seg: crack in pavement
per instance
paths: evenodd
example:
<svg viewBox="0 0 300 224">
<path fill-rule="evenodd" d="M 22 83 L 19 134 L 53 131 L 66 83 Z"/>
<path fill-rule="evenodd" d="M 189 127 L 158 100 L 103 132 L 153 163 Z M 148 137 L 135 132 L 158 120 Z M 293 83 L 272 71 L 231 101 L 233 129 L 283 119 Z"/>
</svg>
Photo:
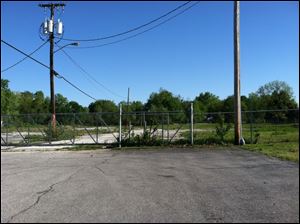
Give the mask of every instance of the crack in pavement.
<svg viewBox="0 0 300 224">
<path fill-rule="evenodd" d="M 105 175 L 105 173 L 101 168 L 100 169 L 97 165 L 93 166 Z"/>
<path fill-rule="evenodd" d="M 11 216 L 7 222 L 8 223 L 10 223 L 13 219 L 19 215 L 24 213 L 37 205 L 42 197 L 48 193 L 52 191 L 53 191 L 53 187 L 58 184 L 69 181 L 72 177 L 84 168 L 84 167 L 80 169 L 79 169 L 75 172 L 72 174 L 67 178 L 61 181 L 55 183 L 49 186 L 48 189 L 45 190 L 40 192 L 37 192 L 37 194 L 40 194 L 35 202 L 31 205 L 24 209 L 12 216 Z"/>
</svg>

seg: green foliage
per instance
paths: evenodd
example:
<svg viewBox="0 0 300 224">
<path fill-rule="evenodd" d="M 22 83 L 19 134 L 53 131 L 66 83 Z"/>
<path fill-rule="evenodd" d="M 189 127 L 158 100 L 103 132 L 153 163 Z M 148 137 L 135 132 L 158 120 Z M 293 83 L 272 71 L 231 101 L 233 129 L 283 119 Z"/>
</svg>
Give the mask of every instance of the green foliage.
<svg viewBox="0 0 300 224">
<path fill-rule="evenodd" d="M 2 79 L 1 80 L 1 114 L 17 114 L 18 108 L 17 96 L 10 90 L 8 86 L 9 82 L 8 80 Z"/>
<path fill-rule="evenodd" d="M 69 140 L 73 139 L 75 135 L 74 131 L 72 129 L 59 125 L 54 128 L 50 126 L 48 128 L 44 129 L 45 136 L 44 139 L 46 141 L 50 141 Z"/>
<path fill-rule="evenodd" d="M 164 141 L 160 139 L 157 138 L 157 136 L 152 134 L 151 131 L 152 130 L 145 130 L 145 132 L 141 135 L 135 135 L 133 132 L 129 139 L 128 137 L 124 140 L 122 140 L 122 146 L 160 146 L 164 144 Z"/>
<path fill-rule="evenodd" d="M 145 110 L 148 111 L 156 111 L 160 112 L 175 111 L 183 111 L 184 107 L 183 105 L 183 101 L 180 96 L 175 96 L 170 92 L 166 90 L 162 89 L 157 93 L 152 93 L 149 98 L 146 104 L 145 105 Z M 184 114 L 175 114 L 177 115 L 173 115 L 170 119 L 170 122 L 181 122 L 185 119 Z M 151 117 L 150 119 L 150 123 L 154 124 L 159 122 L 158 117 Z"/>
<path fill-rule="evenodd" d="M 107 100 L 98 100 L 94 102 L 93 102 L 88 106 L 89 110 L 89 112 L 118 112 L 118 108 L 113 101 Z"/>
<path fill-rule="evenodd" d="M 221 101 L 218 96 L 215 95 L 209 92 L 204 92 L 206 93 L 201 93 L 195 98 L 194 102 L 198 102 L 200 104 L 199 107 L 201 107 L 203 112 L 213 112 L 220 111 L 221 109 Z"/>
<path fill-rule="evenodd" d="M 70 101 L 69 104 L 69 112 L 74 113 L 76 113 L 89 112 L 85 109 L 87 108 L 85 108 L 76 102 L 74 101 Z"/>
<path fill-rule="evenodd" d="M 218 126 L 216 126 L 216 134 L 219 138 L 221 143 L 224 143 L 224 138 L 227 133 L 228 133 L 231 128 L 231 125 L 230 124 L 226 124 L 226 126 L 224 122 L 224 118 L 225 117 L 221 116 L 219 117 L 217 122 Z"/>
<path fill-rule="evenodd" d="M 162 89 L 160 89 L 159 93 L 152 93 L 149 98 L 146 104 L 145 105 L 145 109 L 149 111 L 179 111 L 183 109 L 182 104 L 182 100 L 180 96 L 175 96 L 170 92 L 166 90 Z"/>
<path fill-rule="evenodd" d="M 293 91 L 292 89 L 286 82 L 282 81 L 275 80 L 275 81 L 270 82 L 262 86 L 258 89 L 257 94 L 261 96 L 266 96 L 274 94 L 272 93 L 277 93 L 277 94 L 281 92 L 285 92 L 288 96 L 289 98 L 293 98 Z"/>
<path fill-rule="evenodd" d="M 291 142 L 285 143 L 287 142 L 281 143 L 262 143 L 253 145 L 245 145 L 241 147 L 243 148 L 252 151 L 259 152 L 264 154 L 268 156 L 276 157 L 280 159 L 293 161 L 295 162 L 299 162 L 299 142 Z"/>
<path fill-rule="evenodd" d="M 293 96 L 292 90 L 290 86 L 284 82 L 280 81 L 273 81 L 259 88 L 256 93 L 251 93 L 248 97 L 244 96 L 241 97 L 241 103 L 242 111 L 251 110 L 258 110 L 297 109 L 298 105 Z M 27 91 L 23 92 L 12 92 L 9 88 L 9 81 L 1 78 L 1 114 L 35 114 L 50 113 L 50 98 L 44 96 L 43 92 L 39 91 L 32 93 Z M 123 101 L 123 112 L 147 111 L 152 112 L 184 111 L 184 113 L 170 114 L 169 119 L 169 123 L 187 123 L 190 119 L 190 101 L 184 101 L 180 96 L 176 96 L 164 89 L 160 89 L 159 92 L 152 93 L 145 104 L 139 101 L 131 102 L 128 107 Z M 59 122 L 64 123 L 71 124 L 73 120 L 70 115 L 69 117 L 58 114 L 62 113 L 102 113 L 98 119 L 90 118 L 84 115 L 79 117 L 82 122 L 86 124 L 93 124 L 102 119 L 106 121 L 110 125 L 114 125 L 118 123 L 118 107 L 113 101 L 105 100 L 100 100 L 93 102 L 86 108 L 74 101 L 69 102 L 67 98 L 60 94 L 56 94 L 56 111 Z M 224 118 L 226 123 L 234 123 L 234 118 L 233 114 L 234 102 L 233 96 L 229 96 L 222 101 L 216 96 L 209 92 L 201 92 L 194 100 L 194 122 L 210 122 L 215 123 L 219 118 L 214 114 L 208 114 L 211 112 L 228 112 Z M 299 116 L 297 111 L 283 111 L 279 112 L 269 111 L 261 113 L 253 113 L 250 117 L 249 113 L 242 113 L 243 121 L 248 123 L 252 122 L 257 123 L 263 122 L 278 123 L 295 123 L 299 122 Z M 124 121 L 127 126 L 129 121 L 134 125 L 140 125 L 142 120 L 141 115 L 137 115 L 131 114 L 126 117 Z M 161 123 L 163 118 L 159 116 L 146 115 L 147 124 L 154 125 Z M 45 124 L 46 118 L 41 119 L 37 117 L 36 122 L 39 124 Z M 25 118 L 20 118 L 20 121 L 27 122 Z"/>
</svg>

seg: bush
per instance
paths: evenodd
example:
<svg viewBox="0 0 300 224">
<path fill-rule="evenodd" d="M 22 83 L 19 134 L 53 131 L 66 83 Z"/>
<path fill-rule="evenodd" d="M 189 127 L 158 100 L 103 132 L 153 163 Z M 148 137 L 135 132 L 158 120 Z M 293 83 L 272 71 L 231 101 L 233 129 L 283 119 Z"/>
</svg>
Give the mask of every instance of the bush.
<svg viewBox="0 0 300 224">
<path fill-rule="evenodd" d="M 161 140 L 163 139 L 158 139 L 157 136 L 153 135 L 151 135 L 151 132 L 147 130 L 145 130 L 145 132 L 141 135 L 135 135 L 133 132 L 131 136 L 132 137 L 122 140 L 122 146 L 159 146 L 164 145 L 165 141 Z"/>
<path fill-rule="evenodd" d="M 223 145 L 224 141 L 224 138 L 227 133 L 228 133 L 231 128 L 231 125 L 229 124 L 228 123 L 225 127 L 224 121 L 224 117 L 222 116 L 220 116 L 217 122 L 218 124 L 218 126 L 216 126 L 216 134 L 219 138 L 220 141 Z"/>
<path fill-rule="evenodd" d="M 62 140 L 69 140 L 73 139 L 75 135 L 74 131 L 63 127 L 64 126 L 56 126 L 56 128 L 54 129 L 51 127 L 48 128 L 44 130 L 45 136 L 45 140 L 57 141 Z"/>
</svg>

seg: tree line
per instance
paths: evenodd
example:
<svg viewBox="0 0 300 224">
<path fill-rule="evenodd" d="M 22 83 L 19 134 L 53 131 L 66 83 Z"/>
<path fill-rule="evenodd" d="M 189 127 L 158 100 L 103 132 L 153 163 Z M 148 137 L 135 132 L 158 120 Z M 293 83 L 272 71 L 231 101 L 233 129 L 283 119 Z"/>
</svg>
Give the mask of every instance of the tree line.
<svg viewBox="0 0 300 224">
<path fill-rule="evenodd" d="M 173 114 L 170 118 L 175 122 L 182 122 L 189 119 L 190 103 L 193 102 L 194 108 L 195 119 L 201 121 L 209 118 L 208 114 L 218 112 L 233 112 L 234 100 L 233 96 L 229 96 L 222 100 L 217 96 L 209 92 L 202 92 L 191 101 L 184 100 L 181 96 L 178 96 L 164 89 L 158 91 L 151 94 L 146 102 L 134 101 L 128 105 L 125 101 L 121 102 L 123 105 L 123 112 L 141 112 L 139 111 L 156 112 L 181 111 L 184 113 Z M 241 96 L 241 103 L 242 111 L 277 110 L 298 109 L 299 107 L 293 95 L 292 88 L 286 82 L 280 81 L 272 81 L 260 87 L 257 91 L 246 96 Z M 5 79 L 1 79 L 1 115 L 41 114 L 45 114 L 50 113 L 50 98 L 44 94 L 41 90 L 34 93 L 28 91 L 22 92 L 14 92 L 9 87 L 9 81 Z M 90 103 L 88 107 L 84 107 L 75 101 L 70 101 L 61 94 L 56 94 L 56 113 L 84 113 L 107 112 L 115 112 L 115 114 L 102 115 L 112 122 L 118 122 L 117 115 L 119 108 L 115 102 L 108 100 L 100 100 Z M 272 112 L 256 113 L 253 115 L 256 120 L 277 122 L 292 121 L 298 116 L 298 111 L 283 111 L 281 112 Z M 228 122 L 233 122 L 233 114 L 228 113 L 224 119 Z M 250 115 L 247 119 L 253 119 Z M 214 114 L 209 117 L 214 117 Z"/>
</svg>

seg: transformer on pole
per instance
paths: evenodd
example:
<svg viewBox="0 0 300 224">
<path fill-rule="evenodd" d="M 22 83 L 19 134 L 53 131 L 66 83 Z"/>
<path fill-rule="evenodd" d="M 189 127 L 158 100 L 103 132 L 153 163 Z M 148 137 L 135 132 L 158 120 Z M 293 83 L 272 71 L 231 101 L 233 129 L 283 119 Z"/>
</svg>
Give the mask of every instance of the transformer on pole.
<svg viewBox="0 0 300 224">
<path fill-rule="evenodd" d="M 63 33 L 63 26 L 61 21 L 59 19 L 57 23 L 55 23 L 54 9 L 58 7 L 64 7 L 65 5 L 66 4 L 51 3 L 49 4 L 39 4 L 39 6 L 44 8 L 44 9 L 48 8 L 50 11 L 50 18 L 45 20 L 46 21 L 42 24 L 43 30 L 43 35 L 48 37 L 49 38 L 50 46 L 50 87 L 51 107 L 51 111 L 52 115 L 51 122 L 52 130 L 55 131 L 56 125 L 56 116 L 55 103 L 54 82 L 54 57 L 53 59 L 54 52 L 53 54 L 54 46 L 54 36 L 55 30 L 57 35 L 62 35 Z M 55 29 L 56 26 L 56 30 Z"/>
</svg>

